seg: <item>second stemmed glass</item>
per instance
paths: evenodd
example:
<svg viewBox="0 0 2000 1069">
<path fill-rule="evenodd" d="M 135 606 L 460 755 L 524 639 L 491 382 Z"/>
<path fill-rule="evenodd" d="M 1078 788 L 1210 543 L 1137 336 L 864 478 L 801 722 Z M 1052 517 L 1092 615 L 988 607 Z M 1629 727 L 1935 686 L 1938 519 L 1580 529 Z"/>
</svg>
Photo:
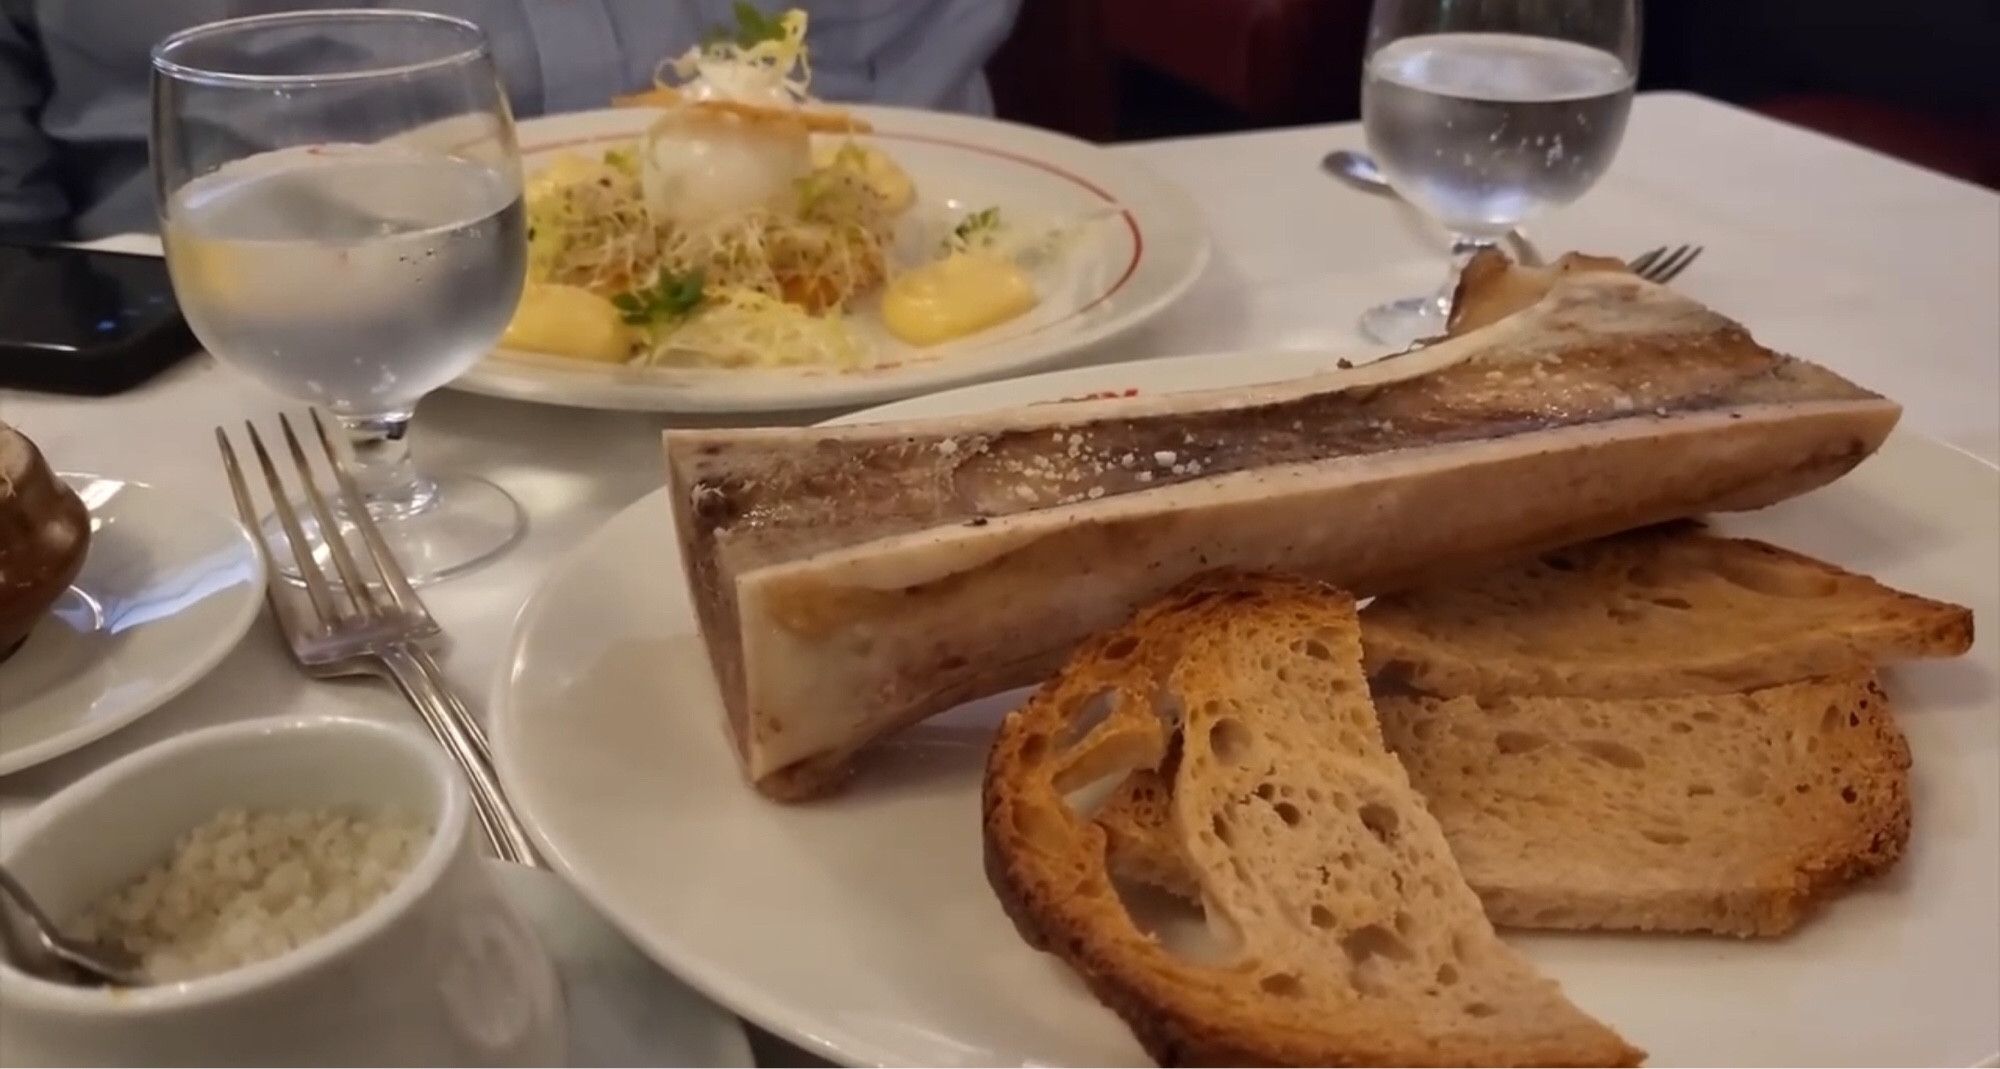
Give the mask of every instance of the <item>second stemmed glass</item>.
<svg viewBox="0 0 2000 1069">
<path fill-rule="evenodd" d="M 185 30 L 164 40 L 153 52 L 152 157 L 163 240 L 176 295 L 196 335 L 213 355 L 285 396 L 324 407 L 345 427 L 358 481 L 393 552 L 417 582 L 439 579 L 488 560 L 517 541 L 526 523 L 517 502 L 489 481 L 463 475 L 428 477 L 411 463 L 405 436 L 418 401 L 473 366 L 498 341 L 520 297 L 526 254 L 519 155 L 511 112 L 485 36 L 473 23 L 427 13 L 333 9 L 229 20 Z"/>
<path fill-rule="evenodd" d="M 1544 209 L 1570 203 L 1585 194 L 1607 170 L 1621 143 L 1637 76 L 1638 0 L 1374 0 L 1362 92 L 1363 125 L 1370 148 L 1394 189 L 1452 233 L 1452 271 L 1440 292 L 1371 308 L 1362 319 L 1363 332 L 1381 343 L 1402 346 L 1443 333 L 1458 272 L 1470 257 Z"/>
</svg>

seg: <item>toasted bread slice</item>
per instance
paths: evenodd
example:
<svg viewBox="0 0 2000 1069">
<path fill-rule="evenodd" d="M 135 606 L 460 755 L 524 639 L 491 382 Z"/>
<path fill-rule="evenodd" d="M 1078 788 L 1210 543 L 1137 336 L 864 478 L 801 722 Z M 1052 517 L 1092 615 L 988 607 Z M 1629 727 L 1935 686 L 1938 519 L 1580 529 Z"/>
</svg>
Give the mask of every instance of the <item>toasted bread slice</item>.
<svg viewBox="0 0 2000 1069">
<path fill-rule="evenodd" d="M 1361 671 L 1357 618 L 1351 598 L 1317 584 L 1268 577 L 1209 576 L 1182 587 L 1120 628 L 1084 644 L 1057 677 L 1003 723 L 984 781 L 984 833 L 988 875 L 1004 907 L 1029 943 L 1065 959 L 1162 1065 L 1629 1065 L 1644 1055 L 1570 1003 L 1557 985 L 1500 941 L 1457 869 L 1439 826 L 1384 743 Z M 1158 767 L 1180 716 L 1184 748 L 1173 771 L 1172 828 L 1188 858 L 1213 928 L 1231 937 L 1236 958 L 1219 966 L 1176 956 L 1142 931 L 1125 910 L 1106 870 L 1104 834 L 1065 797 L 1135 761 Z"/>
<path fill-rule="evenodd" d="M 1456 696 L 1555 695 L 1608 698 L 1730 692 L 1787 683 L 1898 660 L 1958 656 L 1971 647 L 1974 623 L 1969 609 L 1900 592 L 1867 577 L 1761 542 L 1715 536 L 1690 523 L 1637 531 L 1545 554 L 1534 560 L 1480 577 L 1378 598 L 1365 612 L 1364 646 L 1370 676 L 1386 675 L 1425 693 Z"/>
<path fill-rule="evenodd" d="M 1459 865 L 1500 927 L 1635 930 L 1772 937 L 1791 930 L 1831 892 L 1891 867 L 1902 855 L 1910 834 L 1909 749 L 1873 672 L 1866 671 L 1737 694 L 1644 699 L 1378 697 L 1383 732 L 1443 827 Z"/>
<path fill-rule="evenodd" d="M 1771 936 L 1790 931 L 1832 892 L 1893 866 L 1910 834 L 1909 751 L 1877 679 L 1865 671 L 1742 693 L 1653 699 L 1441 698 L 1412 694 L 1376 698 L 1385 737 L 1440 823 L 1461 869 L 1497 927 L 1603 929 Z M 1098 812 L 1115 874 L 1194 900 L 1201 894 L 1171 822 L 1172 789 L 1160 775 L 1145 769 L 1128 776 Z"/>
</svg>

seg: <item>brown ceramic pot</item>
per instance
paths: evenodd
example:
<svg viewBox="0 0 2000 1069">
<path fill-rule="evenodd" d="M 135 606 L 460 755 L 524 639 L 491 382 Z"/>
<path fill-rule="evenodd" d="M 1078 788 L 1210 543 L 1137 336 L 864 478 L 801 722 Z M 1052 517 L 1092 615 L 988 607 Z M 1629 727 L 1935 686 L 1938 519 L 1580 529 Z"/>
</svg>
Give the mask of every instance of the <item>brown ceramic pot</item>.
<svg viewBox="0 0 2000 1069">
<path fill-rule="evenodd" d="M 0 422 L 0 661 L 19 649 L 34 626 L 44 618 L 81 569 L 88 549 L 90 525 L 87 509 L 72 489 L 58 479 L 35 445 L 9 425 Z"/>
</svg>

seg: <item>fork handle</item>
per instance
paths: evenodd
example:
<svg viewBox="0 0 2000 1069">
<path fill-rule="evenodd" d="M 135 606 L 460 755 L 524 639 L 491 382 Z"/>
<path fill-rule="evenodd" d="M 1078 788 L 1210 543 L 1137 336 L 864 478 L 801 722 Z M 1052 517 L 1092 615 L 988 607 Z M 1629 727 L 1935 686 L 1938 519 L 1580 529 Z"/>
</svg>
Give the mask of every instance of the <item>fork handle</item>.
<svg viewBox="0 0 2000 1069">
<path fill-rule="evenodd" d="M 389 675 L 464 772 L 476 808 L 497 856 L 505 861 L 540 868 L 539 858 L 525 829 L 506 800 L 482 746 L 483 739 L 473 727 L 470 714 L 447 685 L 427 653 L 408 647 L 394 647 L 380 651 L 380 660 Z"/>
<path fill-rule="evenodd" d="M 402 648 L 418 671 L 422 673 L 453 722 L 463 728 L 466 738 L 482 761 L 490 768 L 492 764 L 491 749 L 483 727 L 465 706 L 452 687 L 431 652 L 423 646 L 411 644 Z"/>
</svg>

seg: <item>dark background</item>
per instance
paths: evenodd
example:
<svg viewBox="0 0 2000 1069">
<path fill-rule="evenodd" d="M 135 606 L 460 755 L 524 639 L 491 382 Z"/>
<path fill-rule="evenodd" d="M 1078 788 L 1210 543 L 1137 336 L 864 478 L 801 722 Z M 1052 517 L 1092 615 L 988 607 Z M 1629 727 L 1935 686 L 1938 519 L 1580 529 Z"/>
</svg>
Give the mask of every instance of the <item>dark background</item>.
<svg viewBox="0 0 2000 1069">
<path fill-rule="evenodd" d="M 2000 0 L 1653 0 L 1645 6 L 1640 88 L 1694 91 L 1846 139 L 1957 177 L 2000 189 Z M 1356 119 L 1368 0 L 1024 0 L 1017 31 L 990 68 L 1002 116 L 1099 140 L 1126 140 Z"/>
</svg>

